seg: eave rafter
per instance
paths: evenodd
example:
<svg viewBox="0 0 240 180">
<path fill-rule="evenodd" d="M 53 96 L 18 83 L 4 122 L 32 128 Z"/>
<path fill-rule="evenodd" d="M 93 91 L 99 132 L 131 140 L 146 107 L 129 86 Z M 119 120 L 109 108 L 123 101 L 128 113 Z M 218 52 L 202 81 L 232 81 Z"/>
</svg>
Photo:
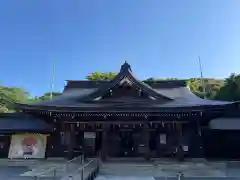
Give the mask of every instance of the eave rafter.
<svg viewBox="0 0 240 180">
<path fill-rule="evenodd" d="M 34 111 L 36 112 L 30 111 L 24 111 L 27 113 L 33 113 L 37 115 L 42 115 L 58 117 L 70 117 L 70 119 L 73 119 L 77 117 L 105 117 L 103 118 L 112 117 L 141 117 L 145 118 L 152 117 L 172 117 L 177 118 L 181 117 L 198 116 L 202 116 L 203 111 L 186 111 L 166 112 L 103 112 L 65 112 L 45 111 Z"/>
</svg>

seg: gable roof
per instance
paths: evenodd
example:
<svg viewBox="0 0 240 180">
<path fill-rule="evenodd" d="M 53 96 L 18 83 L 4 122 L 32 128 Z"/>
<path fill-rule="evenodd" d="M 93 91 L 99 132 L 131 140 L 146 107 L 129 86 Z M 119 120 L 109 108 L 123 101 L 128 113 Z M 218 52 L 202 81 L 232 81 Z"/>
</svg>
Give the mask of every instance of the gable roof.
<svg viewBox="0 0 240 180">
<path fill-rule="evenodd" d="M 114 79 L 110 81 L 107 85 L 103 87 L 98 89 L 97 91 L 93 93 L 88 96 L 83 97 L 81 100 L 84 101 L 88 100 L 92 100 L 104 95 L 108 90 L 113 88 L 119 85 L 124 82 L 133 84 L 140 89 L 144 91 L 154 98 L 162 100 L 173 100 L 172 98 L 165 96 L 159 93 L 150 86 L 147 84 L 143 82 L 137 80 L 132 73 L 131 67 L 126 61 L 121 67 L 120 72 L 116 75 Z"/>
<path fill-rule="evenodd" d="M 231 104 L 234 102 L 228 102 L 202 99 L 191 92 L 190 88 L 187 88 L 186 81 L 182 80 L 158 81 L 148 82 L 149 83 L 138 81 L 133 74 L 130 66 L 126 61 L 121 67 L 120 71 L 113 80 L 109 81 L 80 81 L 86 84 L 79 89 L 79 81 L 69 81 L 69 85 L 61 95 L 56 97 L 51 100 L 46 100 L 37 102 L 29 103 L 16 103 L 16 108 L 21 109 L 28 109 L 45 110 L 43 109 L 52 110 L 69 110 L 73 109 L 81 111 L 87 109 L 94 110 L 106 108 L 108 109 L 117 108 L 140 108 L 138 107 L 147 108 L 183 108 L 192 107 L 215 106 Z M 109 90 L 117 87 L 122 83 L 127 83 L 131 84 L 147 93 L 147 94 L 154 99 L 147 98 L 149 99 L 139 97 L 134 99 L 135 98 L 129 98 L 123 97 L 115 98 L 111 97 L 107 99 L 101 99 Z M 88 88 L 87 85 L 91 85 Z"/>
</svg>

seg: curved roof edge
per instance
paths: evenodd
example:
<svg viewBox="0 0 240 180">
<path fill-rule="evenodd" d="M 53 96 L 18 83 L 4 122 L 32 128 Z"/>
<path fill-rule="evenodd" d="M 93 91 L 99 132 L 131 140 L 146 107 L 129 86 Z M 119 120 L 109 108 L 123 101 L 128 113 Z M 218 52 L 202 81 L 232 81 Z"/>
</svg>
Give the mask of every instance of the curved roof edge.
<svg viewBox="0 0 240 180">
<path fill-rule="evenodd" d="M 52 126 L 44 121 L 44 120 L 37 117 L 22 113 L 2 113 L 4 114 L 0 114 L 0 131 L 5 131 L 9 132 L 14 131 L 20 131 L 27 132 L 31 131 L 36 132 L 51 132 L 52 128 Z"/>
<path fill-rule="evenodd" d="M 126 78 L 136 85 L 138 89 L 139 88 L 143 90 L 156 100 L 153 104 L 148 103 L 146 109 L 153 107 L 153 105 L 160 110 L 166 108 L 190 108 L 194 107 L 194 108 L 207 106 L 210 107 L 214 106 L 231 104 L 236 102 L 228 102 L 203 99 L 195 95 L 191 90 L 187 90 L 186 82 L 184 80 L 173 80 L 167 81 L 170 84 L 174 84 L 175 81 L 177 81 L 176 85 L 177 84 L 183 87 L 176 86 L 175 88 L 153 88 L 150 84 L 137 80 L 133 74 L 130 66 L 126 61 L 121 67 L 120 71 L 112 81 L 104 81 L 105 85 L 101 87 L 95 88 L 69 89 L 69 92 L 67 91 L 56 97 L 51 100 L 48 100 L 30 103 L 14 103 L 14 109 L 33 109 L 37 110 L 46 109 L 53 110 L 58 108 L 64 110 L 64 108 L 68 109 L 72 108 L 76 110 L 96 108 L 102 109 L 106 108 L 107 103 L 100 107 L 99 103 L 88 103 L 92 100 L 102 96 L 110 89 L 120 84 L 124 78 Z M 114 100 L 109 107 L 112 108 L 114 107 Z M 180 94 L 182 95 L 177 97 L 176 94 Z M 155 99 L 160 99 L 163 101 L 159 101 Z M 159 103 L 156 107 L 155 103 Z M 164 80 L 162 84 L 166 83 Z M 93 81 L 97 83 L 99 81 Z M 154 80 L 152 83 L 155 84 Z M 151 98 L 151 102 L 153 102 Z M 131 102 L 128 103 L 131 104 Z"/>
<path fill-rule="evenodd" d="M 178 104 L 174 105 L 170 104 L 165 104 L 161 106 L 154 105 L 150 106 L 149 107 L 146 103 L 144 106 L 137 106 L 136 104 L 125 106 L 126 105 L 120 106 L 122 105 L 105 104 L 104 106 L 96 104 L 90 105 L 92 104 L 87 104 L 83 103 L 83 104 L 64 106 L 66 105 L 42 105 L 34 106 L 26 104 L 19 104 L 20 109 L 32 111 L 38 111 L 59 112 L 80 112 L 78 113 L 87 112 L 168 112 L 185 111 L 189 112 L 189 110 L 194 111 L 203 111 L 208 109 L 211 108 L 215 109 L 216 108 L 223 108 L 228 105 L 234 103 L 218 104 L 209 104 L 205 105 L 201 104 L 197 105 L 191 105 L 193 104 L 185 105 Z"/>
</svg>

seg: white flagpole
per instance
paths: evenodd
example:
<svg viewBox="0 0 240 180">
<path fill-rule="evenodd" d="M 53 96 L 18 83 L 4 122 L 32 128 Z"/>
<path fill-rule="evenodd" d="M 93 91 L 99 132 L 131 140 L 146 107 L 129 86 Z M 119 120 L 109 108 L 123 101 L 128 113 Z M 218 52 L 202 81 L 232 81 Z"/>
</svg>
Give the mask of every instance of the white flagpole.
<svg viewBox="0 0 240 180">
<path fill-rule="evenodd" d="M 203 76 L 202 66 L 200 56 L 198 56 L 199 66 L 200 69 L 201 83 L 203 90 L 204 100 L 206 97 L 206 91 L 205 82 Z"/>
<path fill-rule="evenodd" d="M 56 65 L 55 59 L 53 59 L 53 63 L 52 76 L 51 87 L 50 98 L 52 101 L 53 93 L 54 86 L 55 72 L 55 63 Z"/>
</svg>

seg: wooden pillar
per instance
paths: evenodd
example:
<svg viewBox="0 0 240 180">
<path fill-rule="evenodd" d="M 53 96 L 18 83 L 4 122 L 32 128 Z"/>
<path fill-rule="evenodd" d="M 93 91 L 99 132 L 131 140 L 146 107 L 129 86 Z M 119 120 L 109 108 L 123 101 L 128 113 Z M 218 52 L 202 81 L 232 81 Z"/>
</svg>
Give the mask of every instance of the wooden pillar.
<svg viewBox="0 0 240 180">
<path fill-rule="evenodd" d="M 69 161 L 71 159 L 74 157 L 75 139 L 75 135 L 76 137 L 75 132 L 75 126 L 74 124 L 70 124 L 70 126 L 67 132 L 69 140 L 68 149 L 67 157 Z"/>
<path fill-rule="evenodd" d="M 102 161 L 106 161 L 107 157 L 108 143 L 108 136 L 107 138 L 108 134 L 108 131 L 109 129 L 107 124 L 104 124 L 103 127 L 102 133 L 102 137 L 101 152 L 101 156 L 100 154 Z"/>
<path fill-rule="evenodd" d="M 146 123 L 144 123 L 143 131 L 143 135 L 145 136 L 143 136 L 145 144 L 145 150 L 146 148 L 145 153 L 145 158 L 146 160 L 150 160 L 151 156 L 150 145 L 150 134 L 148 122 Z"/>
<path fill-rule="evenodd" d="M 184 154 L 183 149 L 182 145 L 183 147 L 182 140 L 183 133 L 182 130 L 182 125 L 181 123 L 177 123 L 176 125 L 177 135 L 177 158 L 179 161 L 183 161 L 184 159 Z"/>
<path fill-rule="evenodd" d="M 199 157 L 203 157 L 204 153 L 203 145 L 202 136 L 202 131 L 201 127 L 199 123 L 197 123 L 196 131 L 195 132 L 195 136 L 197 144 L 196 143 L 197 148 L 195 149 L 197 149 L 196 156 Z"/>
</svg>

